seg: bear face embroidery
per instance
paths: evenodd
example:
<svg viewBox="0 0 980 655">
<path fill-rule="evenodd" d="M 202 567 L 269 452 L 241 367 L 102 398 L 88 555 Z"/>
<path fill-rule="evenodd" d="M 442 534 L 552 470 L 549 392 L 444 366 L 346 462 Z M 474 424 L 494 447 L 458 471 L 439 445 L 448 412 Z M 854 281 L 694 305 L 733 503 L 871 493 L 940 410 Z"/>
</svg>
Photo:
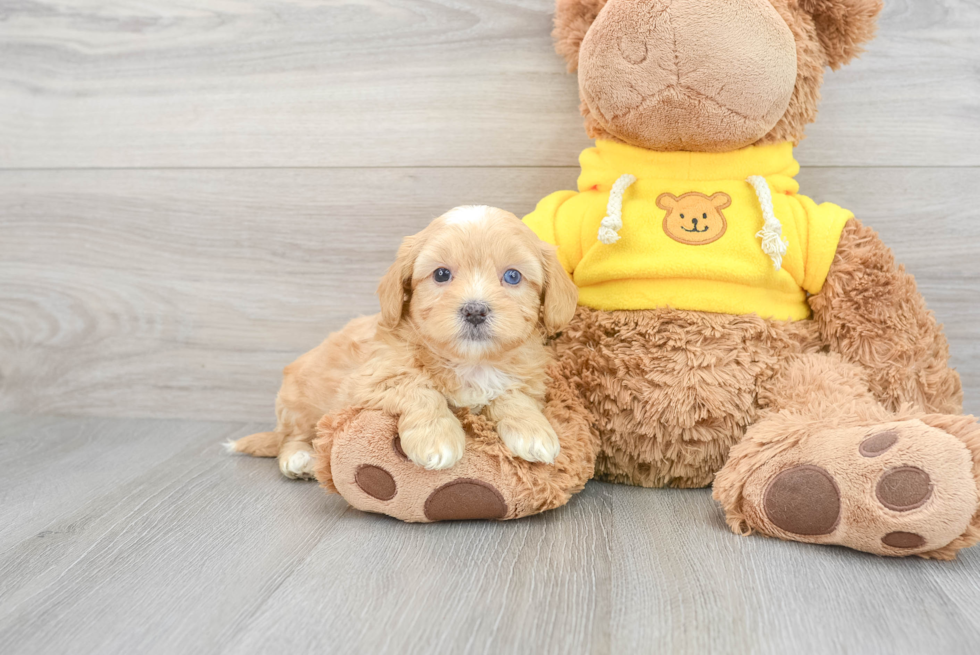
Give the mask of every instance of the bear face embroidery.
<svg viewBox="0 0 980 655">
<path fill-rule="evenodd" d="M 696 192 L 690 192 L 677 197 L 669 193 L 663 193 L 657 199 L 657 206 L 667 212 L 663 221 L 663 229 L 670 238 L 687 245 L 706 245 L 719 239 L 727 232 L 727 223 L 722 210 L 730 206 L 732 201 L 728 194 L 719 192 L 709 196 Z"/>
</svg>

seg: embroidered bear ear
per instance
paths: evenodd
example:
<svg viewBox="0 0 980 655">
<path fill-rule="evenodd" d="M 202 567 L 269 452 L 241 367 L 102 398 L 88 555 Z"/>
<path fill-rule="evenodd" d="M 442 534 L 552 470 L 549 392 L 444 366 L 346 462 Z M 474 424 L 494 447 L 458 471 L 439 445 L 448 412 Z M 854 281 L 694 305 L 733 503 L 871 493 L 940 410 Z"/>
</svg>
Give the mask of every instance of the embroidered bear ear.
<svg viewBox="0 0 980 655">
<path fill-rule="evenodd" d="M 555 49 L 567 62 L 569 72 L 576 72 L 578 68 L 579 53 L 582 41 L 589 29 L 608 0 L 557 0 L 554 21 L 554 28 L 552 35 L 555 41 Z"/>
<path fill-rule="evenodd" d="M 712 195 L 710 199 L 711 204 L 718 210 L 722 210 L 730 206 L 732 203 L 731 197 L 726 193 L 720 192 Z"/>
<path fill-rule="evenodd" d="M 679 200 L 680 199 L 670 193 L 665 192 L 658 196 L 656 203 L 659 208 L 664 210 L 669 211 L 675 207 Z"/>
<path fill-rule="evenodd" d="M 877 25 L 877 19 L 883 7 L 883 0 L 800 0 L 800 7 L 812 16 L 817 30 L 819 40 L 827 58 L 828 65 L 835 70 L 848 63 L 863 51 L 863 45 L 874 37 Z"/>
</svg>

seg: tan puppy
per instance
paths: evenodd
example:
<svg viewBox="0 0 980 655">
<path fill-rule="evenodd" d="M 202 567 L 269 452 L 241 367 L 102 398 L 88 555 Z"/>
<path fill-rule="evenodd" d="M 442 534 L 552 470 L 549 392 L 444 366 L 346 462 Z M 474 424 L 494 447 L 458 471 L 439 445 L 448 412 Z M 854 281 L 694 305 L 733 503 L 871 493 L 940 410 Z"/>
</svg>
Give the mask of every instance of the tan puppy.
<svg viewBox="0 0 980 655">
<path fill-rule="evenodd" d="M 356 319 L 284 369 L 284 381 L 277 397 L 277 426 L 274 432 L 254 434 L 229 444 L 229 450 L 260 456 L 278 456 L 281 473 L 292 478 L 313 477 L 312 446 L 316 424 L 323 415 L 350 405 L 377 409 L 397 416 L 402 449 L 413 462 L 428 469 L 451 468 L 464 455 L 465 433 L 451 409 L 465 407 L 482 412 L 497 424 L 497 432 L 513 454 L 528 461 L 553 462 L 559 451 L 559 440 L 541 411 L 544 401 L 547 368 L 551 355 L 544 338 L 559 331 L 571 320 L 577 304 L 577 290 L 557 260 L 554 247 L 544 243 L 513 214 L 489 207 L 469 206 L 451 210 L 417 234 L 405 239 L 378 289 L 382 313 Z"/>
</svg>

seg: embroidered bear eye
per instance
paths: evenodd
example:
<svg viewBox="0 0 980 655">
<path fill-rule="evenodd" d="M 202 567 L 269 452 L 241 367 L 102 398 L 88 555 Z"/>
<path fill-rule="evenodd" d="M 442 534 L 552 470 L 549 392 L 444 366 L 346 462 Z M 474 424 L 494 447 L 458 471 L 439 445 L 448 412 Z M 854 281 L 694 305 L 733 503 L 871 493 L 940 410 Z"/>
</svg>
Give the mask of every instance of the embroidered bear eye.
<svg viewBox="0 0 980 655">
<path fill-rule="evenodd" d="M 434 278 L 437 283 L 445 283 L 450 281 L 452 277 L 452 274 L 450 270 L 445 268 L 438 268 L 434 273 Z"/>
<path fill-rule="evenodd" d="M 707 215 L 705 212 L 703 215 L 704 220 L 705 219 L 707 219 Z"/>
<path fill-rule="evenodd" d="M 508 269 L 503 275 L 503 281 L 510 285 L 516 285 L 521 282 L 522 276 L 520 272 L 514 269 Z"/>
<path fill-rule="evenodd" d="M 685 217 L 683 213 L 681 215 L 680 213 L 680 218 L 682 219 L 686 218 Z"/>
</svg>

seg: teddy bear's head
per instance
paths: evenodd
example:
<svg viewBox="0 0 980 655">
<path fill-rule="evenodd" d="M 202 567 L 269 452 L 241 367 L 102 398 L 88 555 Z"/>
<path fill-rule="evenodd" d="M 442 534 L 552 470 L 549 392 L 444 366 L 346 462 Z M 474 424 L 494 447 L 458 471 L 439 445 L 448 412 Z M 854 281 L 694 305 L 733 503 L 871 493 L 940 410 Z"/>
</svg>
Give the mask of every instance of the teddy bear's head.
<svg viewBox="0 0 980 655">
<path fill-rule="evenodd" d="M 883 0 L 557 0 L 554 35 L 558 52 L 567 59 L 571 72 L 577 70 L 586 128 L 591 138 L 612 139 L 655 150 L 727 151 L 755 144 L 801 140 L 805 126 L 814 120 L 825 66 L 835 69 L 849 62 L 873 36 Z"/>
</svg>

